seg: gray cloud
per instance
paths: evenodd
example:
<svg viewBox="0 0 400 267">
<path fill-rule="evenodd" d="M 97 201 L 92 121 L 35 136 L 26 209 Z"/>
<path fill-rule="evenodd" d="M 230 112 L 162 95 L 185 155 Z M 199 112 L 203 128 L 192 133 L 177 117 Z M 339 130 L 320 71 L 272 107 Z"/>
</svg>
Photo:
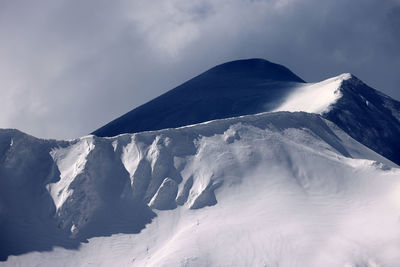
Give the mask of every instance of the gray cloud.
<svg viewBox="0 0 400 267">
<path fill-rule="evenodd" d="M 352 72 L 370 85 L 400 100 L 400 51 L 400 1 L 390 0 L 339 0 L 335 1 L 321 0 L 212 0 L 96 1 L 52 1 L 48 0 L 30 1 L 6 0 L 0 2 L 0 127 L 14 127 L 40 137 L 69 138 L 85 135 L 105 123 L 215 65 L 230 60 L 253 57 L 261 57 L 285 65 L 307 81 L 316 81 L 345 72 Z"/>
</svg>

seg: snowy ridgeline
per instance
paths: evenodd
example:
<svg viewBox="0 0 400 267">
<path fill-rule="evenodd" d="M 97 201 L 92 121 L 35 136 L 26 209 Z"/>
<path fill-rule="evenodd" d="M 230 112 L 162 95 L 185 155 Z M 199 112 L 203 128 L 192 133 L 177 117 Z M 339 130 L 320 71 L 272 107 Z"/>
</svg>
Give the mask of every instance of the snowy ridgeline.
<svg viewBox="0 0 400 267">
<path fill-rule="evenodd" d="M 265 112 L 282 111 L 300 111 L 320 114 L 337 125 L 353 138 L 393 162 L 400 164 L 400 103 L 370 87 L 353 75 L 347 73 L 316 83 L 306 83 L 300 78 L 284 67 L 261 59 L 250 59 L 230 62 L 217 66 L 152 100 L 134 109 L 93 132 L 97 136 L 114 136 L 124 133 L 131 133 L 185 126 L 212 120 L 228 118 Z"/>
<path fill-rule="evenodd" d="M 88 136 L 72 141 L 40 140 L 15 130 L 0 130 L 0 248 L 2 260 L 9 259 L 5 264 L 62 265 L 118 265 L 181 266 L 233 265 L 244 266 L 342 266 L 346 264 L 350 266 L 393 266 L 400 261 L 400 171 L 396 165 L 355 141 L 332 123 L 315 114 L 279 112 L 224 119 L 181 128 L 122 135 L 111 138 Z M 90 243 L 79 243 L 88 239 Z"/>
<path fill-rule="evenodd" d="M 320 114 L 325 118 L 334 123 L 356 140 L 381 155 L 397 164 L 400 164 L 400 102 L 393 99 L 368 86 L 356 77 L 347 73 L 323 81 L 318 83 L 305 83 L 301 84 L 292 91 L 274 111 L 302 111 Z"/>
</svg>

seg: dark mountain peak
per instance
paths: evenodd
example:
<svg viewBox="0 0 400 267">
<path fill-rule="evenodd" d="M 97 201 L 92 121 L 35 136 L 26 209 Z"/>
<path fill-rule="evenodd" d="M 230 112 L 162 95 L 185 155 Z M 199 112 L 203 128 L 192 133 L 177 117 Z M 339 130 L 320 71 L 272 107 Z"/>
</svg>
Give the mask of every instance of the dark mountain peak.
<svg viewBox="0 0 400 267">
<path fill-rule="evenodd" d="M 269 61 L 264 59 L 256 58 L 249 59 L 245 59 L 232 61 L 218 65 L 198 76 L 218 76 L 222 78 L 230 77 L 250 79 L 261 79 L 278 81 L 282 81 L 305 82 L 301 78 L 296 75 L 287 68 L 283 66 Z"/>
<path fill-rule="evenodd" d="M 342 85 L 351 85 L 355 86 L 364 85 L 366 84 L 363 82 L 357 77 L 353 74 L 349 73 L 345 73 L 340 75 L 342 77 L 343 81 Z"/>
<path fill-rule="evenodd" d="M 212 120 L 252 114 L 273 110 L 287 95 L 295 85 L 304 81 L 284 66 L 261 59 L 244 59 L 225 63 L 217 66 L 205 72 L 145 104 L 134 109 L 92 133 L 98 136 L 113 136 L 124 133 L 131 133 L 169 128 L 173 128 Z"/>
</svg>

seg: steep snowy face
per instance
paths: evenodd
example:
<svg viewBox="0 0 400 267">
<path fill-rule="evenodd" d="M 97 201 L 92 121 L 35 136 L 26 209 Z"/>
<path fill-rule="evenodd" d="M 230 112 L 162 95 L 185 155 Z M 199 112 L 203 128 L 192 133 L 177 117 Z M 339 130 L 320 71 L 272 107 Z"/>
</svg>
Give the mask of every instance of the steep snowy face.
<svg viewBox="0 0 400 267">
<path fill-rule="evenodd" d="M 79 142 L 67 148 L 57 148 L 53 149 L 50 153 L 60 172 L 60 179 L 56 182 L 48 184 L 47 188 L 54 201 L 57 210 L 59 210 L 64 204 L 66 200 L 70 197 L 73 192 L 71 188 L 71 184 L 74 180 L 76 176 L 83 172 L 87 161 L 87 157 L 90 152 L 94 147 L 93 138 L 84 138 Z"/>
<path fill-rule="evenodd" d="M 239 265 L 271 265 L 292 266 L 301 263 L 306 266 L 371 265 L 377 263 L 390 266 L 399 261 L 400 228 L 398 223 L 400 176 L 398 166 L 355 141 L 332 123 L 315 114 L 277 112 L 213 121 L 193 126 L 105 138 L 89 136 L 72 141 L 49 141 L 37 139 L 16 131 L 0 130 L 0 208 L 1 260 L 7 259 L 6 265 L 108 265 L 160 266 Z M 14 192 L 24 192 L 24 198 Z M 90 243 L 79 243 L 88 239 Z"/>
</svg>

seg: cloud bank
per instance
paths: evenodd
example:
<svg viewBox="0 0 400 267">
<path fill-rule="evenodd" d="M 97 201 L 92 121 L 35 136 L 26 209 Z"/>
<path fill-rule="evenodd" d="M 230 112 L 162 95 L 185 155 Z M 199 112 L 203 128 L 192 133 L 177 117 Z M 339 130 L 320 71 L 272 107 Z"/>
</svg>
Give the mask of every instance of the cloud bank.
<svg viewBox="0 0 400 267">
<path fill-rule="evenodd" d="M 87 134 L 118 116 L 172 88 L 213 66 L 231 60 L 246 58 L 260 57 L 286 66 L 307 81 L 317 81 L 346 72 L 351 72 L 373 87 L 400 100 L 400 51 L 400 0 L 339 0 L 335 1 L 321 0 L 202 0 L 108 1 L 104 0 L 68 1 L 41 0 L 37 1 L 4 0 L 0 5 L 0 128 L 17 128 L 39 137 L 54 138 L 72 138 Z"/>
</svg>

